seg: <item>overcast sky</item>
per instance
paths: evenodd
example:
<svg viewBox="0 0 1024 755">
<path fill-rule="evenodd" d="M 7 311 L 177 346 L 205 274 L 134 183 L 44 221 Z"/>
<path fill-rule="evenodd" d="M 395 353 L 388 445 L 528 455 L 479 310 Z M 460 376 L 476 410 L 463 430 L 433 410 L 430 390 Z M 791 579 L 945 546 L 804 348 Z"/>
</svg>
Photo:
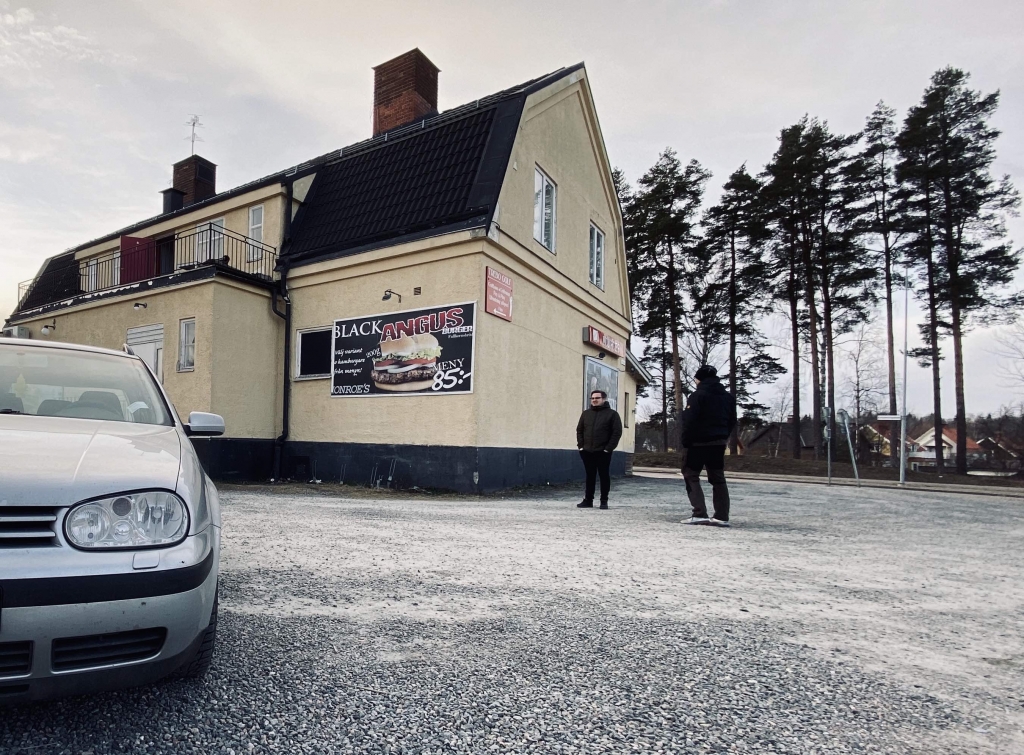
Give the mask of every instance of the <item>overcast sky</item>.
<svg viewBox="0 0 1024 755">
<path fill-rule="evenodd" d="M 714 173 L 713 190 L 742 162 L 756 172 L 773 153 L 779 130 L 808 113 L 826 120 L 836 132 L 856 131 L 880 98 L 903 112 L 919 99 L 932 71 L 949 64 L 969 70 L 975 88 L 1002 91 L 998 173 L 1007 173 L 1024 189 L 1024 3 L 1014 0 L 860 0 L 678 0 L 667 2 L 520 0 L 513 2 L 300 2 L 153 2 L 0 0 L 0 319 L 13 309 L 18 282 L 32 277 L 45 257 L 160 212 L 160 190 L 169 186 L 171 164 L 188 154 L 186 119 L 192 112 L 202 115 L 200 154 L 218 163 L 218 185 L 222 190 L 367 137 L 371 127 L 372 66 L 417 46 L 441 68 L 439 101 L 442 110 L 582 60 L 586 62 L 610 158 L 634 182 L 668 145 L 684 159 L 697 158 Z M 994 411 L 1015 398 L 1000 377 L 991 332 L 977 332 L 967 346 L 967 396 L 969 413 Z M 910 410 L 927 413 L 931 405 L 929 373 L 911 366 Z M 944 405 L 952 415 L 952 369 L 946 369 Z M 1016 219 L 1009 227 L 1018 246 L 1024 243 L 1024 223 Z"/>
</svg>

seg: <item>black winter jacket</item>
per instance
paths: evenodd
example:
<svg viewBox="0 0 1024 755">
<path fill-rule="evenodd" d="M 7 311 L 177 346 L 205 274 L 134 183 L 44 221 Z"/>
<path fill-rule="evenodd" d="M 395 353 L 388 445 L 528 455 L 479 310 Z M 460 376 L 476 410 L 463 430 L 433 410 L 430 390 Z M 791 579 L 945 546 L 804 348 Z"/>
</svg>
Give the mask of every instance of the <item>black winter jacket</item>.
<svg viewBox="0 0 1024 755">
<path fill-rule="evenodd" d="M 606 403 L 599 408 L 590 408 L 583 411 L 577 426 L 577 446 L 581 449 L 587 451 L 602 451 L 612 452 L 618 444 L 623 432 L 621 419 L 615 410 Z"/>
<path fill-rule="evenodd" d="M 682 417 L 682 448 L 688 448 L 694 444 L 702 444 L 719 442 L 726 443 L 737 422 L 736 405 L 734 397 L 726 390 L 717 377 L 710 377 L 701 381 L 694 392 L 689 396 Z"/>
</svg>

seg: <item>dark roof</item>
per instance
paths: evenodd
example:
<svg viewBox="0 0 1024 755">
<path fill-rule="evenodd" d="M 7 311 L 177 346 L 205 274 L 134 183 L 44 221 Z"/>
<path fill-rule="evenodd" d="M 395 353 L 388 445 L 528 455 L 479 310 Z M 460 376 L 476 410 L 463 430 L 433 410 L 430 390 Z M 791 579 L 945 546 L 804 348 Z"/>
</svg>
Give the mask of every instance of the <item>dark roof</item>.
<svg viewBox="0 0 1024 755">
<path fill-rule="evenodd" d="M 583 66 L 578 64 L 444 113 L 433 115 L 344 150 L 319 168 L 306 201 L 294 220 L 291 239 L 282 252 L 282 264 L 292 266 L 352 254 L 396 242 L 488 225 L 493 214 L 527 95 Z"/>
<path fill-rule="evenodd" d="M 422 231 L 434 231 L 447 226 L 470 227 L 485 224 L 497 195 L 493 189 L 488 192 L 473 192 L 482 159 L 495 123 L 496 106 L 432 128 L 414 136 L 327 165 L 319 171 L 301 213 L 295 219 L 292 239 L 285 253 L 291 263 Z"/>
<path fill-rule="evenodd" d="M 751 449 L 762 443 L 779 443 L 783 450 L 791 451 L 793 443 L 793 421 L 788 421 L 784 423 L 773 422 L 766 425 L 755 432 L 746 443 L 746 448 Z M 813 437 L 813 421 L 808 417 L 803 417 L 799 424 L 799 441 L 802 449 L 813 448 L 813 442 L 806 440 Z"/>
</svg>

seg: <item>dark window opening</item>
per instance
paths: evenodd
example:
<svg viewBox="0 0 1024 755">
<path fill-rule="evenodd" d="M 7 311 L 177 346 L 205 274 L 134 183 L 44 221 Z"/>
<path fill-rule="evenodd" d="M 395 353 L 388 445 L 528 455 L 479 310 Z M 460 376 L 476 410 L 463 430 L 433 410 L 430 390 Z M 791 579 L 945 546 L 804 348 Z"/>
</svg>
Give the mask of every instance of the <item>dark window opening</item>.
<svg viewBox="0 0 1024 755">
<path fill-rule="evenodd" d="M 156 241 L 158 253 L 158 274 L 165 275 L 174 272 L 174 237 L 170 236 Z"/>
<path fill-rule="evenodd" d="M 298 333 L 298 377 L 325 376 L 331 374 L 332 368 L 332 332 L 329 328 L 325 330 Z"/>
</svg>

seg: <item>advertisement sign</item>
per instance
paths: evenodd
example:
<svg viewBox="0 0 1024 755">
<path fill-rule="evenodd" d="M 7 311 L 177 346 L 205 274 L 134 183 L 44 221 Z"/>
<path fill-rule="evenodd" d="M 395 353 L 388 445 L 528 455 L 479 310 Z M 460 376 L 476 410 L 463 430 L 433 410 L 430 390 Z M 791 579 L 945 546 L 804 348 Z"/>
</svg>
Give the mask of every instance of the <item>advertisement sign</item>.
<svg viewBox="0 0 1024 755">
<path fill-rule="evenodd" d="M 625 357 L 625 344 L 620 340 L 603 332 L 594 326 L 586 326 L 583 330 L 583 338 L 584 342 L 590 344 L 619 357 Z"/>
<path fill-rule="evenodd" d="M 486 294 L 485 311 L 508 321 L 512 321 L 512 304 L 513 282 L 511 277 L 493 268 L 486 267 Z"/>
<path fill-rule="evenodd" d="M 591 357 L 584 357 L 584 390 L 583 405 L 584 411 L 590 407 L 590 393 L 595 390 L 603 390 L 607 395 L 608 405 L 613 409 L 617 410 L 618 383 L 619 375 L 618 369 L 609 365 L 598 359 Z"/>
<path fill-rule="evenodd" d="M 429 395 L 471 393 L 475 344 L 475 302 L 389 313 L 335 321 L 332 342 L 333 362 L 331 396 L 403 395 Z"/>
</svg>

